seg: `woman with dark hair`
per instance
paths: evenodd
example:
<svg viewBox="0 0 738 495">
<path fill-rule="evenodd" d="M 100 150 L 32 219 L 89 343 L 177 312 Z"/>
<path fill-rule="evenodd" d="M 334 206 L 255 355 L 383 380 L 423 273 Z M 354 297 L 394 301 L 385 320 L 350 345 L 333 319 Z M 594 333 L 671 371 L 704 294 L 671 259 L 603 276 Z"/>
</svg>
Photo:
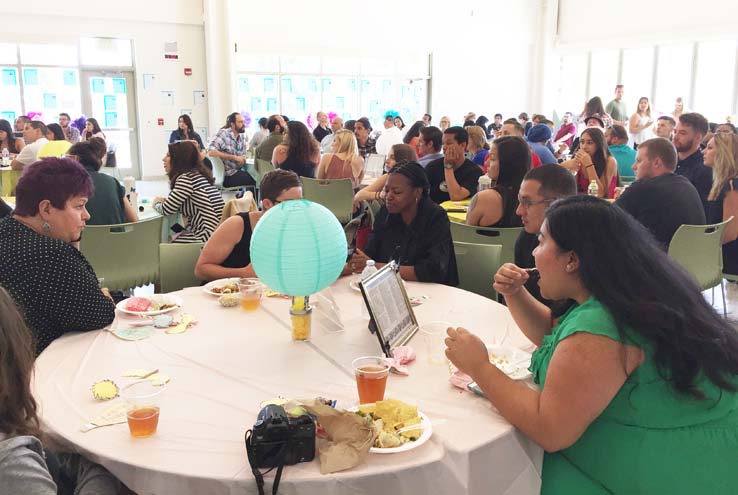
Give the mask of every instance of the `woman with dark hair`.
<svg viewBox="0 0 738 495">
<path fill-rule="evenodd" d="M 181 114 L 178 119 L 178 128 L 170 133 L 169 144 L 181 141 L 193 140 L 197 142 L 199 151 L 203 151 L 205 149 L 201 137 L 194 129 L 191 117 L 187 114 Z"/>
<path fill-rule="evenodd" d="M 293 172 L 280 169 L 268 172 L 264 175 L 260 183 L 260 194 L 263 207 L 262 211 L 239 213 L 225 220 L 212 235 L 203 249 L 195 267 L 195 275 L 201 280 L 209 281 L 223 278 L 238 277 L 242 278 L 251 277 L 256 277 L 250 258 L 250 242 L 253 231 L 261 217 L 271 208 L 282 202 L 297 199 L 302 199 L 302 184 L 299 177 Z"/>
<path fill-rule="evenodd" d="M 287 132 L 284 138 L 283 144 L 277 145 L 274 150 L 272 158 L 272 162 L 275 167 L 295 172 L 298 176 L 311 178 L 315 178 L 315 171 L 320 161 L 320 148 L 319 144 L 312 134 L 303 123 L 296 121 L 291 121 L 287 123 Z"/>
<path fill-rule="evenodd" d="M 593 180 L 598 184 L 598 197 L 613 199 L 618 182 L 617 163 L 606 143 L 603 131 L 598 128 L 587 128 L 582 133 L 579 140 L 579 149 L 572 159 L 566 161 L 561 164 L 577 176 L 578 189 L 579 193 L 587 193 L 589 185 Z"/>
<path fill-rule="evenodd" d="M 518 206 L 518 196 L 521 184 L 525 175 L 531 169 L 531 153 L 528 145 L 523 138 L 515 136 L 503 136 L 494 140 L 490 152 L 490 158 L 487 174 L 492 180 L 495 185 L 490 189 L 478 192 L 472 199 L 469 206 L 466 221 L 470 225 L 505 228 L 522 226 L 521 219 L 516 213 Z"/>
<path fill-rule="evenodd" d="M 31 384 L 35 357 L 32 335 L 8 293 L 0 286 L 0 357 L 0 397 L 4 398 L 0 412 L 0 493 L 11 494 L 55 495 L 59 493 L 73 493 L 83 495 L 103 495 L 119 493 L 120 483 L 107 470 L 75 454 L 55 454 L 44 449 L 37 404 L 31 392 Z"/>
<path fill-rule="evenodd" d="M 18 154 L 26 144 L 22 138 L 15 138 L 13 129 L 9 121 L 0 118 L 0 151 L 7 149 L 10 154 Z"/>
<path fill-rule="evenodd" d="M 586 123 L 589 117 L 595 116 L 599 118 L 603 121 L 604 127 L 608 127 L 612 125 L 612 118 L 606 111 L 600 96 L 595 96 L 586 102 L 583 110 L 578 119 L 579 123 L 582 124 Z"/>
<path fill-rule="evenodd" d="M 385 159 L 384 174 L 380 176 L 372 183 L 356 192 L 354 199 L 354 210 L 358 209 L 360 201 L 378 201 L 384 199 L 384 188 L 387 178 L 387 172 L 393 168 L 396 163 L 407 161 L 416 162 L 418 157 L 415 151 L 410 145 L 404 144 L 395 144 L 390 148 L 390 152 Z"/>
<path fill-rule="evenodd" d="M 426 126 L 422 121 L 416 121 L 408 130 L 405 134 L 403 138 L 403 143 L 411 146 L 415 150 L 416 154 L 419 154 L 417 143 L 420 135 L 420 130 Z"/>
<path fill-rule="evenodd" d="M 109 225 L 138 221 L 138 214 L 133 208 L 125 194 L 124 188 L 114 177 L 98 172 L 102 166 L 101 158 L 106 152 L 106 144 L 99 138 L 93 138 L 89 141 L 79 142 L 71 146 L 67 152 L 67 156 L 77 160 L 91 176 L 94 187 L 94 194 L 86 204 L 90 217 L 86 224 L 93 225 Z"/>
<path fill-rule="evenodd" d="M 401 131 L 406 127 L 402 118 L 398 115 L 394 117 L 394 125 Z"/>
<path fill-rule="evenodd" d="M 36 352 L 40 353 L 55 339 L 68 332 L 96 330 L 109 325 L 115 317 L 115 307 L 106 290 L 101 290 L 94 270 L 77 248 L 89 214 L 84 206 L 93 193 L 93 184 L 90 175 L 80 164 L 69 158 L 43 158 L 25 170 L 16 187 L 16 201 L 14 213 L 0 222 L 0 284 L 8 290 L 21 309 L 37 343 Z"/>
<path fill-rule="evenodd" d="M 475 124 L 477 126 L 481 127 L 485 133 L 485 137 L 489 140 L 492 137 L 488 130 L 488 124 L 489 120 L 486 116 L 482 115 L 476 119 Z"/>
<path fill-rule="evenodd" d="M 441 283 L 454 286 L 459 284 L 455 256 L 447 213 L 429 198 L 429 183 L 424 169 L 416 162 L 403 161 L 396 164 L 387 175 L 385 187 L 386 202 L 377 215 L 367 247 L 364 251 L 357 249 L 343 273 L 359 273 L 364 269 L 367 260 L 374 259 L 378 268 L 395 259 L 400 265 L 400 274 L 404 280 Z"/>
<path fill-rule="evenodd" d="M 503 265 L 494 277 L 494 289 L 504 295 L 512 316 L 525 335 L 538 347 L 529 366 L 540 392 L 512 380 L 489 363 L 488 351 L 479 339 L 463 329 L 448 329 L 446 355 L 456 366 L 474 379 L 498 411 L 514 426 L 544 448 L 541 494 L 670 493 L 731 494 L 738 483 L 738 332 L 707 303 L 693 278 L 663 252 L 647 229 L 620 208 L 590 196 L 576 196 L 556 201 L 548 209 L 534 254 L 542 297 L 554 300 L 573 300 L 573 306 L 554 323 L 549 309 L 534 299 L 523 286 L 530 273 L 510 263 Z"/>
<path fill-rule="evenodd" d="M 219 224 L 224 206 L 222 195 L 214 185 L 214 178 L 211 172 L 204 166 L 195 143 L 187 141 L 167 145 L 169 150 L 163 159 L 164 169 L 170 181 L 171 192 L 167 198 L 156 197 L 153 202 L 154 209 L 163 215 L 171 215 L 180 212 L 186 220 L 186 228 L 174 238 L 172 242 L 179 243 L 197 243 L 207 241 Z"/>
<path fill-rule="evenodd" d="M 62 129 L 60 125 L 56 123 L 51 123 L 46 126 L 47 130 L 46 138 L 50 141 L 57 141 L 66 140 Z"/>
<path fill-rule="evenodd" d="M 105 140 L 105 135 L 102 131 L 97 120 L 94 118 L 88 118 L 86 121 L 85 128 L 82 133 L 81 140 L 83 141 L 87 141 L 94 137 L 98 137 Z"/>
</svg>

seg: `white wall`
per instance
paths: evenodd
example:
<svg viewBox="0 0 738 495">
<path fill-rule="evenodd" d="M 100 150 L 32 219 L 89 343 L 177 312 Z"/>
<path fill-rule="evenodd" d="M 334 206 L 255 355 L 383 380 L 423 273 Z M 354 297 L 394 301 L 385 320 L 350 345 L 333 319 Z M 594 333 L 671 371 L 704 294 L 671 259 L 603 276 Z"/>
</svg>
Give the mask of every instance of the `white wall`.
<svg viewBox="0 0 738 495">
<path fill-rule="evenodd" d="M 99 2 L 73 1 L 30 0 L 22 2 L 2 2 L 0 12 L 3 28 L 0 32 L 0 41 L 25 41 L 34 42 L 74 41 L 82 37 L 112 37 L 133 39 L 135 68 L 141 172 L 144 177 L 162 176 L 161 158 L 165 153 L 169 134 L 177 125 L 177 118 L 182 109 L 192 109 L 195 127 L 208 127 L 208 105 L 193 105 L 193 90 L 207 90 L 203 23 L 202 0 L 127 0 L 123 2 L 103 1 Z M 178 41 L 179 61 L 164 61 L 164 42 Z M 161 90 L 174 91 L 175 101 L 173 106 L 162 105 Z M 144 90 L 143 85 L 143 74 L 156 74 L 154 87 Z M 185 76 L 182 71 L 186 67 L 192 68 L 193 76 Z M 157 120 L 164 117 L 164 127 L 157 126 Z"/>
<path fill-rule="evenodd" d="M 654 0 L 650 1 L 636 0 L 620 0 L 613 2 L 582 0 L 557 0 L 559 5 L 558 36 L 556 42 L 559 47 L 571 49 L 578 47 L 624 47 L 669 41 L 690 41 L 735 34 L 738 23 L 738 5 L 735 0 L 711 0 L 703 4 L 688 0 Z"/>
<path fill-rule="evenodd" d="M 449 115 L 453 124 L 462 124 L 462 118 L 468 111 L 474 111 L 478 116 L 484 114 L 491 120 L 495 113 L 502 113 L 504 118 L 515 117 L 522 111 L 538 112 L 532 90 L 535 65 L 535 47 L 536 35 L 540 21 L 540 0 L 519 0 L 514 2 L 490 1 L 479 3 L 475 9 L 458 12 L 464 17 L 453 19 L 440 31 L 433 34 L 439 40 L 444 40 L 433 51 L 433 90 L 431 106 L 434 122 L 439 122 L 441 115 Z M 438 14 L 446 17 L 448 6 Z"/>
</svg>

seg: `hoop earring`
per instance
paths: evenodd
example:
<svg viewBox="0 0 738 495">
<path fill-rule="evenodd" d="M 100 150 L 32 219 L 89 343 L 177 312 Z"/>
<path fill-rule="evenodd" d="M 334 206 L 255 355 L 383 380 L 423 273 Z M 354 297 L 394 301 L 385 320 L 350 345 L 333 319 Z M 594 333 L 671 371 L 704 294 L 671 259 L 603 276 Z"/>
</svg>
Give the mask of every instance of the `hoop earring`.
<svg viewBox="0 0 738 495">
<path fill-rule="evenodd" d="M 48 234 L 50 232 L 51 228 L 49 223 L 45 221 L 42 224 L 42 231 L 46 234 Z"/>
</svg>

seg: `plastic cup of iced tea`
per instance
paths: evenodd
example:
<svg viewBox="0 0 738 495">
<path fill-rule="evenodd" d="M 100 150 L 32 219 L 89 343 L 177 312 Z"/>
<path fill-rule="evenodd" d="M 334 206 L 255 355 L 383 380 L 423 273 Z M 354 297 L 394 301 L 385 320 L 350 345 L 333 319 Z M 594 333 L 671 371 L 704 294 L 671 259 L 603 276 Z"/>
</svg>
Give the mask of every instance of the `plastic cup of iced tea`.
<svg viewBox="0 0 738 495">
<path fill-rule="evenodd" d="M 352 365 L 355 374 L 360 404 L 372 403 L 383 400 L 386 387 L 387 379 L 391 365 L 391 361 L 385 357 L 377 356 L 367 356 L 354 359 Z"/>
<path fill-rule="evenodd" d="M 259 307 L 262 294 L 264 290 L 264 286 L 258 278 L 242 278 L 238 281 L 241 306 L 241 308 L 245 311 L 251 312 L 256 311 Z"/>
<path fill-rule="evenodd" d="M 143 380 L 132 383 L 121 390 L 121 396 L 126 402 L 128 406 L 126 414 L 130 432 L 133 437 L 140 438 L 148 437 L 154 435 L 157 431 L 159 419 L 161 397 L 166 388 L 166 385 L 156 386 L 147 380 Z"/>
</svg>

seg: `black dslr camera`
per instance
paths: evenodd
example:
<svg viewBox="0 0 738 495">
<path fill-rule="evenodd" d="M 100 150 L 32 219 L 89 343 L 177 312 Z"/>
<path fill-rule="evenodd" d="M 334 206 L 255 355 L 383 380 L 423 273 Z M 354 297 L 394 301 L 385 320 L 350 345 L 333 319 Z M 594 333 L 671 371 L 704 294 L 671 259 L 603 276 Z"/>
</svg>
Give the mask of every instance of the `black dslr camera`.
<svg viewBox="0 0 738 495">
<path fill-rule="evenodd" d="M 312 418 L 306 414 L 296 417 L 288 417 L 283 407 L 276 405 L 268 405 L 261 410 L 252 429 L 246 432 L 245 441 L 248 459 L 259 488 L 259 493 L 263 493 L 263 473 L 259 472 L 258 468 L 278 468 L 273 487 L 273 493 L 276 493 L 283 466 L 312 461 L 315 455 L 315 424 Z"/>
</svg>

